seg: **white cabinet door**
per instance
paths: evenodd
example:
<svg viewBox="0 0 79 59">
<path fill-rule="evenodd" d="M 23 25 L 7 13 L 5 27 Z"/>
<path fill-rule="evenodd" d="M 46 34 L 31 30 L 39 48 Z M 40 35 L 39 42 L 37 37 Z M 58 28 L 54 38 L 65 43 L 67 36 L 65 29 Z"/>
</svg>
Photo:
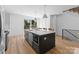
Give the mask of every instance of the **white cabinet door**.
<svg viewBox="0 0 79 59">
<path fill-rule="evenodd" d="M 29 39 L 28 40 L 31 45 L 32 45 L 33 37 L 33 35 L 30 31 L 29 33 Z"/>
</svg>

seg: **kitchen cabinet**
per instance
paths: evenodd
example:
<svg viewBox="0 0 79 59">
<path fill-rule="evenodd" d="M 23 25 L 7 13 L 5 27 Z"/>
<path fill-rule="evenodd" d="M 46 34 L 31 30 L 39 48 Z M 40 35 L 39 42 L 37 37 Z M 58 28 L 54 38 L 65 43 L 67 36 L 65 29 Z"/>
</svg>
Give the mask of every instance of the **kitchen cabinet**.
<svg viewBox="0 0 79 59">
<path fill-rule="evenodd" d="M 55 47 L 55 32 L 53 31 L 43 31 L 35 30 L 31 31 L 29 30 L 25 30 L 25 39 L 35 51 L 37 53 L 42 54 L 40 53 L 45 53 L 51 49 Z"/>
<path fill-rule="evenodd" d="M 31 45 L 32 45 L 33 37 L 33 36 L 31 32 L 25 31 L 25 40 Z"/>
<path fill-rule="evenodd" d="M 28 43 L 28 35 L 29 37 L 28 33 L 30 32 L 26 31 L 25 32 L 25 39 Z"/>
<path fill-rule="evenodd" d="M 30 31 L 28 34 L 29 34 L 28 38 L 29 36 L 28 41 L 29 42 L 31 46 L 32 44 L 33 39 L 33 35 Z"/>
<path fill-rule="evenodd" d="M 55 47 L 55 33 L 49 33 L 51 34 L 42 35 L 38 36 L 40 35 L 33 34 L 33 39 L 32 46 L 34 50 L 38 53 L 44 53 Z"/>
</svg>

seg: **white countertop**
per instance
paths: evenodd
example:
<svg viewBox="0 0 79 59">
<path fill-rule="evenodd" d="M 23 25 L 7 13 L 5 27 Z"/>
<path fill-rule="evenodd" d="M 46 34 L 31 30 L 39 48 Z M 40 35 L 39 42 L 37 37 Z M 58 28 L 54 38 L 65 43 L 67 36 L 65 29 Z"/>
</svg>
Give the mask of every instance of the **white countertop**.
<svg viewBox="0 0 79 59">
<path fill-rule="evenodd" d="M 32 30 L 26 29 L 25 31 L 31 32 L 38 35 L 43 35 L 53 33 L 55 33 L 55 31 L 51 31 L 41 30 Z"/>
</svg>

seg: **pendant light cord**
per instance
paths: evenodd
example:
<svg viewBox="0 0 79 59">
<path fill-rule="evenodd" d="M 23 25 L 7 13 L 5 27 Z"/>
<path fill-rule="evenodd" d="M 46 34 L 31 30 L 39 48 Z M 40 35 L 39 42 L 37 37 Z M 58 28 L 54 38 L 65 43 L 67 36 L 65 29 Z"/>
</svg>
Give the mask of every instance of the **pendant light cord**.
<svg viewBox="0 0 79 59">
<path fill-rule="evenodd" d="M 44 14 L 46 14 L 46 5 L 44 5 Z"/>
<path fill-rule="evenodd" d="M 44 5 L 44 13 L 43 18 L 48 18 L 46 14 L 46 5 Z"/>
</svg>

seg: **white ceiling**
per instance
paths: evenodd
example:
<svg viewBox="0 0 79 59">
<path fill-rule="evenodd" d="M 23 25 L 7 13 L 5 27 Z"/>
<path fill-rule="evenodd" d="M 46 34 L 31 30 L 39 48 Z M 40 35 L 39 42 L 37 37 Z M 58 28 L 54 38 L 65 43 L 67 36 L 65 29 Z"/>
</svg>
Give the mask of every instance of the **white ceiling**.
<svg viewBox="0 0 79 59">
<path fill-rule="evenodd" d="M 20 15 L 22 15 L 36 17 L 34 16 L 38 17 L 42 17 L 44 13 L 44 6 L 42 5 L 3 5 L 2 8 L 3 6 L 4 10 L 10 13 L 22 14 Z M 60 14 L 62 13 L 62 11 L 72 8 L 78 6 L 76 5 L 47 5 L 46 7 L 46 11 L 47 15 Z"/>
</svg>

